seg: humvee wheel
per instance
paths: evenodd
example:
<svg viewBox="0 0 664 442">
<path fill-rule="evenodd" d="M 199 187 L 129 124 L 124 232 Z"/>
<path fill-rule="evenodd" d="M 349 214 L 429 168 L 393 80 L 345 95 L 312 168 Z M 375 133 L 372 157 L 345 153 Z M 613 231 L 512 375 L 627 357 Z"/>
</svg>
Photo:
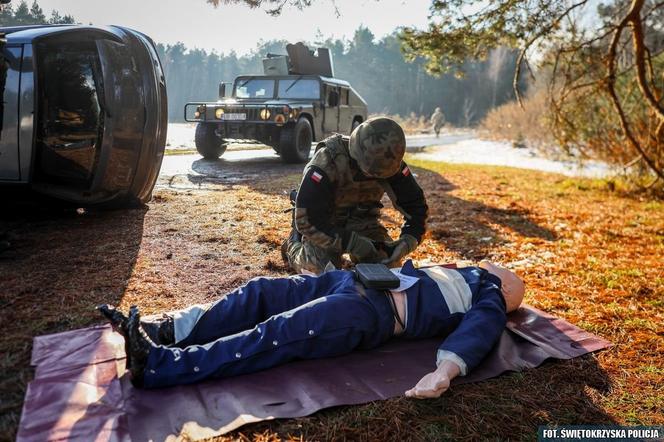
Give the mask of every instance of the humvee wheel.
<svg viewBox="0 0 664 442">
<path fill-rule="evenodd" d="M 198 153 L 206 159 L 212 160 L 217 159 L 225 152 L 227 146 L 222 139 L 217 136 L 215 132 L 215 124 L 210 124 L 198 123 L 196 127 L 195 136 L 195 142 Z"/>
<path fill-rule="evenodd" d="M 280 155 L 283 161 L 289 163 L 299 163 L 306 162 L 309 158 L 313 136 L 311 125 L 305 117 L 299 119 L 293 127 L 282 128 L 280 135 L 279 148 Z"/>
</svg>

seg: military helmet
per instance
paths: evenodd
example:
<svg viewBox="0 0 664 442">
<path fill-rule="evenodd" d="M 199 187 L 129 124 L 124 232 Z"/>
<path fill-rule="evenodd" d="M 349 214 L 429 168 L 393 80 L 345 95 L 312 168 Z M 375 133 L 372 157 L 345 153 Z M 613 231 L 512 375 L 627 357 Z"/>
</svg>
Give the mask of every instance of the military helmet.
<svg viewBox="0 0 664 442">
<path fill-rule="evenodd" d="M 399 172 L 406 146 L 405 136 L 402 128 L 394 120 L 383 117 L 376 117 L 368 120 L 359 125 L 352 133 L 350 137 L 349 148 L 350 156 L 357 162 L 359 167 L 364 174 L 377 178 L 387 178 Z"/>
<path fill-rule="evenodd" d="M 436 112 L 440 113 L 441 112 L 441 108 L 440 107 L 436 107 L 435 109 L 435 113 Z"/>
</svg>

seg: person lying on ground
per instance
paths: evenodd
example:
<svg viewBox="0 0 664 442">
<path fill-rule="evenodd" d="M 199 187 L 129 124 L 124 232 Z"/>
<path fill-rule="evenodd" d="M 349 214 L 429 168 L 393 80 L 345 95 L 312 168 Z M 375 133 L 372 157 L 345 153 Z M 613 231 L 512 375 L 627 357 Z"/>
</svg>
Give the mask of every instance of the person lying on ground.
<svg viewBox="0 0 664 442">
<path fill-rule="evenodd" d="M 524 296 L 524 282 L 513 272 L 486 261 L 475 267 L 451 269 L 439 266 L 416 270 L 409 259 L 399 271 L 406 282 L 402 291 L 380 291 L 363 287 L 356 279 L 353 271 L 333 270 L 318 276 L 299 275 L 283 278 L 256 278 L 211 304 L 194 306 L 167 314 L 157 321 L 141 321 L 139 310 L 132 305 L 128 317 L 109 305 L 98 306 L 99 310 L 125 338 L 127 362 L 133 384 L 138 387 L 154 388 L 193 383 L 212 378 L 227 377 L 259 371 L 295 360 L 331 357 L 345 354 L 357 349 L 363 350 L 375 348 L 394 337 L 418 339 L 440 336 L 445 337 L 437 352 L 436 369 L 424 376 L 406 395 L 421 398 L 437 397 L 447 390 L 453 377 L 465 375 L 480 364 L 499 338 L 506 324 L 506 314 L 518 308 Z"/>
</svg>

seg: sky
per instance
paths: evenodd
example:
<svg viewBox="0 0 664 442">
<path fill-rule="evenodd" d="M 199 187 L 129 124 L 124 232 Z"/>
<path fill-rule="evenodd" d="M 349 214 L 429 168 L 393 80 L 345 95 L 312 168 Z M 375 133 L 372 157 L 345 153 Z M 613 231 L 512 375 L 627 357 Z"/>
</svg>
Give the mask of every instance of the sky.
<svg viewBox="0 0 664 442">
<path fill-rule="evenodd" d="M 190 48 L 199 48 L 228 54 L 232 50 L 244 55 L 254 49 L 260 40 L 284 39 L 293 42 L 315 40 L 319 32 L 323 37 L 350 38 L 360 25 L 367 27 L 379 38 L 402 26 L 425 27 L 431 0 L 335 0 L 315 0 L 312 6 L 301 11 L 294 8 L 284 10 L 280 17 L 271 17 L 262 10 L 253 10 L 245 6 L 220 5 L 217 9 L 204 0 L 37 0 L 48 17 L 53 9 L 63 14 L 71 14 L 80 23 L 91 23 L 97 25 L 114 24 L 127 26 L 146 33 L 159 43 L 172 44 L 180 41 Z M 336 16 L 335 3 L 340 15 Z"/>
</svg>

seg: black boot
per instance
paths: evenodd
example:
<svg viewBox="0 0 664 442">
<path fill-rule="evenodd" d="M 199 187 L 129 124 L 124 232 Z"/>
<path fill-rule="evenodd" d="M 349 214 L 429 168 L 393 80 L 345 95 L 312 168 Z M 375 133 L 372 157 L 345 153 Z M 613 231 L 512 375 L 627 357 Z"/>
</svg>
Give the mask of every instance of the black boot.
<svg viewBox="0 0 664 442">
<path fill-rule="evenodd" d="M 121 334 L 126 338 L 127 334 L 127 323 L 128 319 L 122 312 L 118 310 L 113 306 L 107 304 L 103 304 L 96 307 L 97 310 L 110 322 L 112 326 L 115 331 Z"/>
<path fill-rule="evenodd" d="M 301 242 L 302 236 L 299 232 L 296 227 L 295 216 L 295 207 L 297 194 L 297 190 L 293 189 L 289 194 L 289 198 L 292 208 L 288 209 L 291 213 L 292 218 L 291 221 L 291 231 L 287 239 L 282 243 L 281 248 L 281 252 L 282 258 L 287 265 L 289 263 L 288 258 L 288 249 L 291 243 L 296 242 Z"/>
<path fill-rule="evenodd" d="M 142 327 L 150 338 L 155 344 L 167 346 L 175 344 L 174 327 L 174 318 L 166 314 L 162 314 L 162 318 L 147 320 L 141 322 Z"/>
<path fill-rule="evenodd" d="M 134 386 L 138 388 L 143 388 L 144 373 L 150 351 L 155 345 L 143 329 L 140 322 L 140 314 L 137 306 L 131 306 L 127 323 L 127 335 L 125 341 L 125 348 L 127 356 L 127 366 L 131 375 L 131 381 Z"/>
</svg>

